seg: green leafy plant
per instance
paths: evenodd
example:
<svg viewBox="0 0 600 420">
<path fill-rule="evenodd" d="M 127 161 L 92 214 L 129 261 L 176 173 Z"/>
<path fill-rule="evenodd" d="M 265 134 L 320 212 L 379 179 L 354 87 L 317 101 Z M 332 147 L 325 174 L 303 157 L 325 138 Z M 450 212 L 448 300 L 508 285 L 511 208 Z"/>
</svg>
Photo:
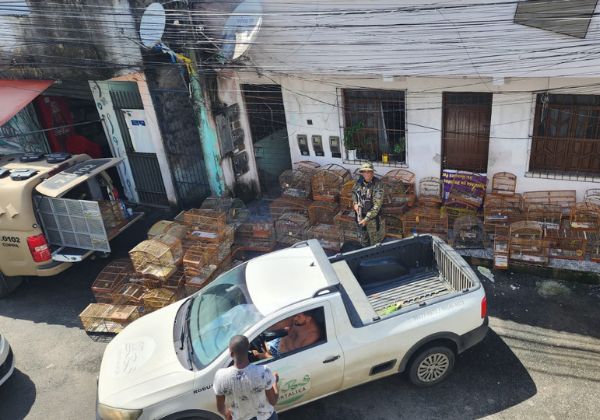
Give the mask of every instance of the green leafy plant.
<svg viewBox="0 0 600 420">
<path fill-rule="evenodd" d="M 364 124 L 362 121 L 358 121 L 358 122 L 344 129 L 344 138 L 343 140 L 345 149 L 350 150 L 354 150 L 358 147 L 354 137 L 363 127 L 364 129 Z"/>
<path fill-rule="evenodd" d="M 393 153 L 396 154 L 400 154 L 404 152 L 405 152 L 405 142 L 403 141 L 399 141 L 401 142 L 396 143 L 393 148 Z"/>
</svg>

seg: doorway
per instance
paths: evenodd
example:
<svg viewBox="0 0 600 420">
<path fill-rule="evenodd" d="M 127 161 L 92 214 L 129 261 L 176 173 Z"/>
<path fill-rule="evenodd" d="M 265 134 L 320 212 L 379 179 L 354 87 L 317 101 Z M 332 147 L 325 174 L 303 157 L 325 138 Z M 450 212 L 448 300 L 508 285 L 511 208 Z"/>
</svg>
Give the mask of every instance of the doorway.
<svg viewBox="0 0 600 420">
<path fill-rule="evenodd" d="M 442 161 L 442 169 L 460 170 L 481 173 L 487 173 L 490 127 L 493 95 L 489 93 L 453 93 L 445 92 L 443 96 Z"/>
<path fill-rule="evenodd" d="M 264 195 L 278 195 L 279 191 L 278 177 L 282 172 L 292 167 L 284 105 L 280 85 L 242 85 L 242 89 L 251 133 L 261 189 Z"/>
</svg>

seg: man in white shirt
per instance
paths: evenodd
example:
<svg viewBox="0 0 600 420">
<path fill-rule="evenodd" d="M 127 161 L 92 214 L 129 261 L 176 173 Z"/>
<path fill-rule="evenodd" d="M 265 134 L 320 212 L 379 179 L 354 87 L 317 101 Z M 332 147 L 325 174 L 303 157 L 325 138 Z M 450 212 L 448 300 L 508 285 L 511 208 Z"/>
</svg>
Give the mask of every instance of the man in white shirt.
<svg viewBox="0 0 600 420">
<path fill-rule="evenodd" d="M 279 396 L 277 387 L 278 375 L 272 373 L 268 367 L 260 365 L 251 365 L 248 358 L 249 344 L 248 339 L 240 334 L 231 338 L 229 345 L 229 350 L 234 361 L 233 367 L 219 369 L 216 373 L 213 386 L 216 396 L 218 411 L 228 420 L 277 420 L 277 414 L 273 407 L 277 402 Z"/>
</svg>

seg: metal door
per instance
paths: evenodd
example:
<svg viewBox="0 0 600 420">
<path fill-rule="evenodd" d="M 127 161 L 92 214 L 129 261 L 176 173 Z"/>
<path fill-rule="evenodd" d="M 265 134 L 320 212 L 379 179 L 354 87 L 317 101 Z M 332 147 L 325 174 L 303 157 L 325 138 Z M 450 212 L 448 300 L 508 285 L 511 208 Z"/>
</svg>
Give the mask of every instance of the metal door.
<svg viewBox="0 0 600 420">
<path fill-rule="evenodd" d="M 442 169 L 455 169 L 483 173 L 487 172 L 491 113 L 492 109 L 492 94 L 486 93 L 443 93 L 443 117 L 442 150 L 443 156 Z"/>
</svg>

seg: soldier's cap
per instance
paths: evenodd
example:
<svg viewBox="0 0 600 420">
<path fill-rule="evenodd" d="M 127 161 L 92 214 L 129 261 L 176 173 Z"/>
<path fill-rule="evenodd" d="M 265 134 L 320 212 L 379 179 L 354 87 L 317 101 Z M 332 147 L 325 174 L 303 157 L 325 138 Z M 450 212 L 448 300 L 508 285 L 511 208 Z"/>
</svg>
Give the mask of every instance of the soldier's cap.
<svg viewBox="0 0 600 420">
<path fill-rule="evenodd" d="M 362 164 L 359 170 L 360 173 L 367 171 L 375 172 L 374 171 L 374 167 L 372 163 L 370 162 L 366 162 Z"/>
</svg>

